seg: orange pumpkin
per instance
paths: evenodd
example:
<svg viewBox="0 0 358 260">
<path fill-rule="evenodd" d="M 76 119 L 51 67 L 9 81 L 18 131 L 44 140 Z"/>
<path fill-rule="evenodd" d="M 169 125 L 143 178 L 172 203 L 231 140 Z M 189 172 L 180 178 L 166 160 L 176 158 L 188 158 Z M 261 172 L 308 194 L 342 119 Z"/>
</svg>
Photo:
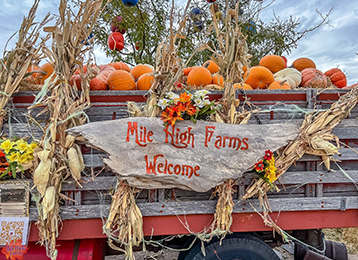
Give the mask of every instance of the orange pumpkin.
<svg viewBox="0 0 358 260">
<path fill-rule="evenodd" d="M 116 70 L 110 74 L 107 80 L 108 85 L 110 90 L 134 90 L 136 89 L 136 85 L 134 79 L 132 75 L 126 71 L 122 70 Z"/>
<path fill-rule="evenodd" d="M 77 68 L 75 72 L 74 71 L 74 75 L 79 74 L 80 74 L 80 68 Z M 84 75 L 87 71 L 87 65 L 83 65 L 83 67 Z"/>
<path fill-rule="evenodd" d="M 70 81 L 70 85 L 73 86 L 77 86 L 75 87 L 79 90 L 83 89 L 81 87 L 81 76 L 79 74 L 75 74 L 71 77 Z"/>
<path fill-rule="evenodd" d="M 208 69 L 212 74 L 214 74 L 218 72 L 219 72 L 220 68 L 214 61 L 210 60 L 206 61 L 203 65 L 203 67 Z"/>
<path fill-rule="evenodd" d="M 135 81 L 142 75 L 149 72 L 153 72 L 153 70 L 152 68 L 145 64 L 139 64 L 137 65 L 131 69 L 130 73 L 134 78 Z"/>
<path fill-rule="evenodd" d="M 276 81 L 272 82 L 269 86 L 268 89 L 273 90 L 278 90 L 276 89 L 283 90 L 290 90 L 291 88 L 289 84 L 285 81 Z"/>
<path fill-rule="evenodd" d="M 248 84 L 241 82 L 243 83 L 236 83 L 234 84 L 234 88 L 238 89 L 249 90 L 253 90 L 253 88 Z"/>
<path fill-rule="evenodd" d="M 36 73 L 35 72 L 34 77 L 37 84 L 44 84 L 44 81 L 52 75 L 54 70 L 53 66 L 49 63 L 44 63 L 46 64 L 41 65 L 39 69 L 38 70 L 42 72 Z"/>
<path fill-rule="evenodd" d="M 311 59 L 307 58 L 299 58 L 295 60 L 292 65 L 294 68 L 300 71 L 301 71 L 307 68 L 314 68 L 315 70 L 316 66 L 315 64 Z"/>
<path fill-rule="evenodd" d="M 253 89 L 264 89 L 268 87 L 274 80 L 274 77 L 271 71 L 265 67 L 261 66 L 255 66 L 250 69 L 251 70 L 246 71 L 244 75 L 245 83 L 249 84 Z"/>
<path fill-rule="evenodd" d="M 259 66 L 262 66 L 268 68 L 273 74 L 285 68 L 285 63 L 284 59 L 280 56 L 276 55 L 266 55 L 268 56 L 264 56 L 259 62 Z"/>
<path fill-rule="evenodd" d="M 196 66 L 192 66 L 194 67 L 189 67 L 184 69 L 183 72 L 184 76 L 188 76 L 188 75 L 193 68 L 198 67 Z"/>
<path fill-rule="evenodd" d="M 91 91 L 104 90 L 108 90 L 108 86 L 107 83 L 102 80 L 98 77 L 93 78 L 90 82 L 90 89 Z"/>
<path fill-rule="evenodd" d="M 101 79 L 101 80 L 107 84 L 107 82 L 109 75 L 113 72 L 117 70 L 114 67 L 107 65 L 106 66 L 102 68 L 100 73 L 97 77 Z"/>
<path fill-rule="evenodd" d="M 193 69 L 192 69 L 189 74 L 187 78 L 187 84 L 191 86 L 197 86 L 195 87 L 205 86 L 212 83 L 212 76 L 210 71 L 206 68 L 202 67 L 197 67 Z"/>
<path fill-rule="evenodd" d="M 35 80 L 35 75 L 36 73 L 33 71 L 39 71 L 39 66 L 35 64 L 31 64 L 33 65 L 30 65 L 28 71 L 27 69 L 27 73 L 29 73 L 33 72 L 35 73 L 30 74 L 27 78 L 26 76 L 26 80 L 27 80 L 31 83 L 35 83 L 36 79 Z"/>
<path fill-rule="evenodd" d="M 327 77 L 329 77 L 333 85 L 334 85 L 339 88 L 341 88 L 346 87 L 347 83 L 347 80 L 345 74 L 338 68 L 334 68 L 329 70 L 324 73 Z"/>
<path fill-rule="evenodd" d="M 221 75 L 215 74 L 212 78 L 212 84 L 218 85 L 222 87 L 224 86 L 224 79 Z"/>
<path fill-rule="evenodd" d="M 307 68 L 301 71 L 302 76 L 301 85 L 301 86 L 311 88 L 326 88 L 327 86 L 327 77 L 320 71 L 316 69 L 312 68 Z"/>
<path fill-rule="evenodd" d="M 243 66 L 242 69 L 245 73 L 247 70 L 247 66 Z"/>
<path fill-rule="evenodd" d="M 155 77 L 150 73 L 146 73 L 142 75 L 138 78 L 137 85 L 137 89 L 140 90 L 149 90 L 151 87 L 154 81 L 154 79 Z"/>
<path fill-rule="evenodd" d="M 130 72 L 130 69 L 128 65 L 122 62 L 115 62 L 107 64 L 113 67 L 117 70 L 124 70 L 128 72 Z"/>
</svg>

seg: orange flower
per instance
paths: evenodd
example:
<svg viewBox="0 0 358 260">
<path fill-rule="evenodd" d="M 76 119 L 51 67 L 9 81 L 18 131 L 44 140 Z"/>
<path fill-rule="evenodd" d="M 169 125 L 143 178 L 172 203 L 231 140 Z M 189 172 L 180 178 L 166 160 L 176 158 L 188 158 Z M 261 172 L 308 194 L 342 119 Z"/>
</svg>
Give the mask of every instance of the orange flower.
<svg viewBox="0 0 358 260">
<path fill-rule="evenodd" d="M 192 94 L 188 95 L 187 92 L 184 92 L 180 94 L 180 97 L 179 102 L 186 104 L 186 103 L 191 102 Z"/>
<path fill-rule="evenodd" d="M 259 172 L 263 171 L 264 169 L 264 165 L 263 161 L 259 161 L 254 165 L 254 169 Z"/>
<path fill-rule="evenodd" d="M 184 111 L 190 116 L 194 115 L 197 111 L 197 107 L 196 107 L 191 103 L 187 103 L 185 107 L 185 110 Z"/>
<path fill-rule="evenodd" d="M 180 104 L 177 106 L 167 107 L 165 111 L 163 111 L 161 115 L 163 120 L 165 124 L 171 124 L 173 127 L 177 120 L 184 120 L 181 116 L 181 114 L 183 111 L 182 107 L 183 108 L 181 104 Z"/>
</svg>

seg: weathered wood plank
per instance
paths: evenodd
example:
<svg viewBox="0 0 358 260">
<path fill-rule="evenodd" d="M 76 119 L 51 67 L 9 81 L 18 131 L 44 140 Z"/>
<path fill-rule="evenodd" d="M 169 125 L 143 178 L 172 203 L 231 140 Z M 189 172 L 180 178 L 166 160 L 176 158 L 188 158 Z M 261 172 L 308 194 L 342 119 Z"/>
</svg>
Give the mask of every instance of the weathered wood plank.
<svg viewBox="0 0 358 260">
<path fill-rule="evenodd" d="M 216 201 L 211 200 L 209 201 L 190 201 L 155 203 L 138 203 L 138 204 L 143 216 L 155 216 L 178 215 L 203 214 L 213 214 L 216 206 Z M 304 211 L 327 210 L 336 210 L 340 209 L 341 197 L 324 197 L 322 198 L 311 197 L 307 198 L 278 198 L 268 199 L 273 212 L 286 211 Z M 110 205 L 82 205 L 80 206 L 75 206 L 61 207 L 60 216 L 61 214 L 62 219 L 75 219 L 98 218 L 109 216 L 108 215 Z M 255 212 L 254 208 L 258 210 L 260 209 L 258 199 L 253 199 L 246 201 L 235 200 L 234 213 L 249 212 Z M 358 209 L 358 196 L 350 197 L 346 197 L 346 209 Z M 30 220 L 37 220 L 37 208 L 30 208 Z"/>
</svg>

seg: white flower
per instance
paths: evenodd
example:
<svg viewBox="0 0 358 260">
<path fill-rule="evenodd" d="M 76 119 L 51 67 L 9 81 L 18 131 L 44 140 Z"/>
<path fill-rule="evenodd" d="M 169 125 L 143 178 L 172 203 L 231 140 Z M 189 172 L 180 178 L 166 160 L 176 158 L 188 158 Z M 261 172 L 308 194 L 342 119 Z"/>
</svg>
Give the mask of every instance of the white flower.
<svg viewBox="0 0 358 260">
<path fill-rule="evenodd" d="M 159 98 L 158 106 L 160 106 L 163 111 L 168 105 L 169 105 L 170 101 L 169 99 L 161 98 L 160 100 Z"/>
<path fill-rule="evenodd" d="M 203 106 L 205 105 L 203 100 L 199 98 L 198 99 L 194 99 L 194 103 L 196 103 L 194 105 L 199 108 L 205 107 Z"/>
<path fill-rule="evenodd" d="M 203 99 L 207 98 L 207 94 L 211 94 L 210 93 L 208 90 L 202 89 L 204 90 L 199 90 L 195 92 L 194 97 L 200 98 L 199 97 Z"/>
<path fill-rule="evenodd" d="M 168 92 L 170 93 L 166 93 L 166 97 L 170 99 L 177 100 L 179 100 L 179 95 L 172 92 Z"/>
<path fill-rule="evenodd" d="M 205 106 L 207 105 L 211 105 L 209 104 L 211 103 L 209 99 L 204 99 L 204 101 L 203 102 Z"/>
</svg>

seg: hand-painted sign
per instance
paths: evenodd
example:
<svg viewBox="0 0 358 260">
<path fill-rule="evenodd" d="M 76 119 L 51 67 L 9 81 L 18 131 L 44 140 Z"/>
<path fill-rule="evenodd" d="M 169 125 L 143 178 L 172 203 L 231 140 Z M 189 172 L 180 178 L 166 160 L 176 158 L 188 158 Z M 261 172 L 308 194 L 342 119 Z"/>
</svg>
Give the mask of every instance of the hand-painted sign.
<svg viewBox="0 0 358 260">
<path fill-rule="evenodd" d="M 138 188 L 152 189 L 157 188 L 179 188 L 205 192 L 229 179 L 237 179 L 263 156 L 265 149 L 274 151 L 283 146 L 297 135 L 299 130 L 296 124 L 237 125 L 223 124 L 203 121 L 199 121 L 195 124 L 190 121 L 184 121 L 178 122 L 173 126 L 164 127 L 162 121 L 158 118 L 143 118 L 133 117 L 119 120 L 96 122 L 83 125 L 69 130 L 72 134 L 82 135 L 90 145 L 108 153 L 109 157 L 104 159 L 105 163 L 123 179 L 127 180 L 129 184 Z"/>
</svg>

